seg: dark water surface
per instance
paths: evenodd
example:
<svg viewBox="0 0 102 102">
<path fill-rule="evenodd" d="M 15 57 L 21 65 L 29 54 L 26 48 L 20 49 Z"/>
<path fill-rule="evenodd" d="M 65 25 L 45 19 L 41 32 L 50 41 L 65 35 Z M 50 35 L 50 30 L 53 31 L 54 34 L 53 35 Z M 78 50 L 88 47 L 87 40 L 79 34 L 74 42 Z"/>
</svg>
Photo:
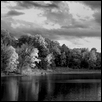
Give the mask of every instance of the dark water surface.
<svg viewBox="0 0 102 102">
<path fill-rule="evenodd" d="M 2 77 L 1 80 L 1 101 L 101 101 L 101 77 L 97 75 L 61 75 L 49 75 L 45 76 L 41 76 L 25 77 Z"/>
</svg>

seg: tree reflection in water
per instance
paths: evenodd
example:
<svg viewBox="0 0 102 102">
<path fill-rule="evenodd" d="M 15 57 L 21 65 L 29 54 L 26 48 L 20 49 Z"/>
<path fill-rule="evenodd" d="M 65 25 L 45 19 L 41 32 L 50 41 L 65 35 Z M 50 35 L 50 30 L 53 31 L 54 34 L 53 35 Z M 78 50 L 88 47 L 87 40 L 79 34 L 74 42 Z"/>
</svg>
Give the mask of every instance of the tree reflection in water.
<svg viewBox="0 0 102 102">
<path fill-rule="evenodd" d="M 76 79 L 74 80 L 70 79 L 66 80 L 68 81 L 64 80 L 62 82 L 62 78 L 60 82 L 60 79 L 57 79 L 56 81 L 56 75 L 55 77 L 51 76 L 36 76 L 32 77 L 11 77 L 5 78 L 7 77 L 2 78 L 1 89 L 1 101 L 98 101 L 96 100 L 100 101 L 101 99 L 101 80 L 98 81 L 98 79 L 94 81 L 94 79 L 90 81 L 86 79 L 87 80 L 81 80 L 77 81 Z"/>
<path fill-rule="evenodd" d="M 3 92 L 3 99 L 1 100 L 6 101 L 7 100 L 7 101 L 17 101 L 18 100 L 18 90 L 19 90 L 18 81 L 17 81 L 17 78 L 13 78 L 13 77 L 7 78 L 5 79 L 6 83 L 3 83 L 1 87 L 1 90 L 6 90 Z M 2 89 L 2 88 L 4 88 Z M 5 97 L 5 96 L 7 96 Z M 3 87 L 2 87 L 3 86 Z"/>
</svg>

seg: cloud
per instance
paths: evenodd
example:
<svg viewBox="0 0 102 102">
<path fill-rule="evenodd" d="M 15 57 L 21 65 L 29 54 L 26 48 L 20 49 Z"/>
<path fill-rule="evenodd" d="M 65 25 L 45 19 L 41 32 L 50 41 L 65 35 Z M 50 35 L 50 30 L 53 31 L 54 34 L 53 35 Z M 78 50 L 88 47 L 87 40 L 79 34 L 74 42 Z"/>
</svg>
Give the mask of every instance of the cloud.
<svg viewBox="0 0 102 102">
<path fill-rule="evenodd" d="M 24 14 L 23 12 L 19 12 L 14 10 L 9 11 L 6 15 L 7 16 L 16 16 Z"/>
<path fill-rule="evenodd" d="M 3 20 L 1 20 L 1 27 L 7 29 L 13 36 L 18 37 L 24 34 L 24 32 L 22 32 L 22 31 L 17 29 L 13 29 L 11 26 L 11 19 L 10 18 L 6 18 L 9 20 L 6 20 L 6 22 Z"/>
<path fill-rule="evenodd" d="M 78 24 L 75 24 L 67 26 L 62 26 L 62 28 L 67 28 L 65 29 L 74 28 L 72 29 L 77 28 L 88 28 L 90 26 L 86 24 L 87 25 L 80 23 L 76 23 Z"/>
<path fill-rule="evenodd" d="M 95 16 L 94 18 L 93 14 L 94 16 L 94 11 L 92 10 L 88 7 L 87 7 L 79 2 L 60 2 L 59 5 L 60 6 L 59 9 L 54 9 L 56 8 L 49 10 L 48 9 L 44 15 L 45 16 L 48 18 L 48 21 L 58 24 L 64 28 L 68 29 L 69 28 L 74 28 L 72 29 L 77 28 L 88 28 L 88 26 L 90 30 L 90 26 L 91 27 L 96 29 L 94 25 L 96 25 L 94 21 Z"/>
<path fill-rule="evenodd" d="M 101 1 L 82 1 L 82 2 L 93 9 L 101 9 Z"/>
<path fill-rule="evenodd" d="M 95 20 L 101 27 L 101 10 L 98 11 L 93 14 L 93 15 L 95 19 Z"/>
<path fill-rule="evenodd" d="M 28 24 L 28 25 L 24 23 L 18 22 L 13 22 L 12 24 L 11 22 L 11 27 L 15 29 L 20 28 L 18 29 L 26 28 L 24 29 L 28 28 L 31 28 L 31 25 Z"/>
<path fill-rule="evenodd" d="M 53 10 L 46 11 L 44 15 L 45 16 L 48 18 L 48 21 L 60 24 L 61 25 L 66 25 L 72 22 L 72 15 L 68 13 L 70 12 L 64 12 L 64 10 L 62 11 L 59 9 L 51 9 Z"/>
<path fill-rule="evenodd" d="M 46 20 L 47 18 L 44 16 L 43 15 L 44 11 L 41 10 L 36 8 L 37 9 L 30 8 L 32 9 L 19 10 L 17 11 L 25 13 L 22 15 L 12 17 L 13 19 L 19 21 L 17 20 L 27 22 L 32 24 L 32 23 L 36 25 L 39 25 L 39 27 L 43 25 L 43 24 Z"/>
<path fill-rule="evenodd" d="M 83 27 L 81 29 L 80 25 L 77 25 L 77 22 L 75 26 L 77 27 L 72 27 L 74 26 L 67 28 L 61 28 L 61 26 L 56 24 L 50 23 L 52 24 L 48 23 L 48 24 L 41 23 L 45 25 L 41 26 L 43 25 L 39 26 L 38 24 L 30 23 L 29 21 L 29 23 L 22 20 L 23 21 L 12 19 L 5 19 L 2 21 L 4 21 L 2 24 L 4 27 L 7 26 L 8 23 L 9 28 L 12 29 L 14 28 L 17 32 L 18 31 L 25 33 L 31 33 L 33 35 L 34 33 L 37 34 L 45 35 L 45 37 L 47 36 L 51 39 L 59 39 L 57 38 L 62 37 L 66 38 L 70 36 L 77 37 L 101 37 L 101 28 L 93 28 L 93 27 L 91 28 L 87 27 L 89 28 L 85 27 L 87 28 Z M 4 26 L 3 24 L 5 21 L 6 23 Z"/>
<path fill-rule="evenodd" d="M 88 6 L 94 11 L 93 15 L 95 22 L 99 24 L 100 26 L 101 24 L 101 1 L 82 1 L 82 3 Z"/>
<path fill-rule="evenodd" d="M 51 33 L 54 35 L 55 34 L 59 36 L 64 36 L 66 38 L 67 36 L 71 36 L 82 37 L 86 37 L 84 36 L 88 37 L 95 36 L 99 36 L 100 38 L 101 34 L 101 31 L 100 30 L 92 29 L 78 29 L 76 28 L 72 29 L 74 28 L 71 28 L 67 29 L 62 29 L 52 30 L 48 32 Z"/>
<path fill-rule="evenodd" d="M 53 22 L 48 22 L 48 23 L 43 25 L 43 28 L 50 30 L 56 29 L 60 29 L 62 27 L 58 24 L 52 23 Z"/>
<path fill-rule="evenodd" d="M 88 7 L 84 5 L 80 2 L 65 2 L 67 3 L 69 7 L 69 11 L 72 15 L 75 20 L 80 21 L 84 21 L 82 20 L 89 21 L 94 18 L 93 17 L 92 15 L 95 14 L 93 13 L 95 12 Z"/>
<path fill-rule="evenodd" d="M 17 36 L 19 36 L 23 34 L 28 34 L 28 33 L 33 35 L 37 34 L 41 34 L 44 37 L 46 37 L 53 40 L 57 40 L 66 41 L 65 43 L 67 44 L 67 42 L 73 45 L 70 46 L 81 46 L 80 42 L 84 43 L 78 39 L 76 39 L 74 38 L 79 38 L 78 37 L 84 41 L 85 39 L 82 38 L 89 37 L 101 37 L 101 7 L 100 9 L 101 3 L 100 5 L 98 1 L 94 2 L 94 1 L 71 1 L 72 2 L 68 1 L 8 1 L 6 2 L 1 2 L 1 19 L 2 23 L 1 25 L 5 28 L 9 29 L 9 31 L 13 33 Z M 75 41 L 73 41 L 69 40 L 73 38 Z M 87 43 L 86 43 L 84 44 L 89 44 Z"/>
<path fill-rule="evenodd" d="M 45 3 L 41 1 L 40 2 L 32 1 L 16 1 L 18 5 L 19 6 L 23 8 L 30 8 L 34 7 L 45 8 L 58 8 L 58 6 L 56 4 L 52 3 Z"/>
<path fill-rule="evenodd" d="M 75 38 L 69 39 L 71 38 L 67 39 L 59 39 L 58 41 L 62 46 L 62 44 L 66 44 L 68 47 L 73 49 L 74 48 L 88 48 L 90 51 L 92 47 L 93 49 L 94 47 L 97 48 L 98 53 L 99 52 L 101 52 L 101 39 L 97 37 L 85 37 L 83 38 Z"/>
</svg>

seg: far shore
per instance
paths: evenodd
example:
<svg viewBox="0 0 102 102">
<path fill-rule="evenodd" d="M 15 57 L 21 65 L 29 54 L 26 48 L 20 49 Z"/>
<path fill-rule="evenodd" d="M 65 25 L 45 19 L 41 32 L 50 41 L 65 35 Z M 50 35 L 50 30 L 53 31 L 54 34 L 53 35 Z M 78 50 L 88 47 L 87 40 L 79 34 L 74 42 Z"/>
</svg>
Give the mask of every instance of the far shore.
<svg viewBox="0 0 102 102">
<path fill-rule="evenodd" d="M 31 73 L 25 74 L 21 74 L 11 73 L 7 75 L 8 74 L 1 73 L 1 77 L 14 76 L 36 76 L 43 75 L 47 75 L 52 74 L 50 75 L 55 74 L 78 74 L 76 75 L 81 74 L 97 74 L 101 75 L 101 70 L 71 70 L 67 71 L 63 70 L 64 71 L 60 70 L 37 70 L 39 71 L 35 71 Z"/>
</svg>

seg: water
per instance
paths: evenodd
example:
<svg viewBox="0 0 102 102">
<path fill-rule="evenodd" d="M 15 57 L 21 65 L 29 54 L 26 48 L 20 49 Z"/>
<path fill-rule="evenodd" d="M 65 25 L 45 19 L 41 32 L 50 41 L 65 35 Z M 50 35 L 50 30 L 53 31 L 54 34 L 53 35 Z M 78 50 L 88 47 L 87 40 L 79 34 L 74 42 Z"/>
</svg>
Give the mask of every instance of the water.
<svg viewBox="0 0 102 102">
<path fill-rule="evenodd" d="M 49 75 L 45 76 L 41 76 L 25 77 L 5 77 L 1 78 L 1 101 L 101 101 L 101 78 L 97 75 L 61 75 Z"/>
</svg>

